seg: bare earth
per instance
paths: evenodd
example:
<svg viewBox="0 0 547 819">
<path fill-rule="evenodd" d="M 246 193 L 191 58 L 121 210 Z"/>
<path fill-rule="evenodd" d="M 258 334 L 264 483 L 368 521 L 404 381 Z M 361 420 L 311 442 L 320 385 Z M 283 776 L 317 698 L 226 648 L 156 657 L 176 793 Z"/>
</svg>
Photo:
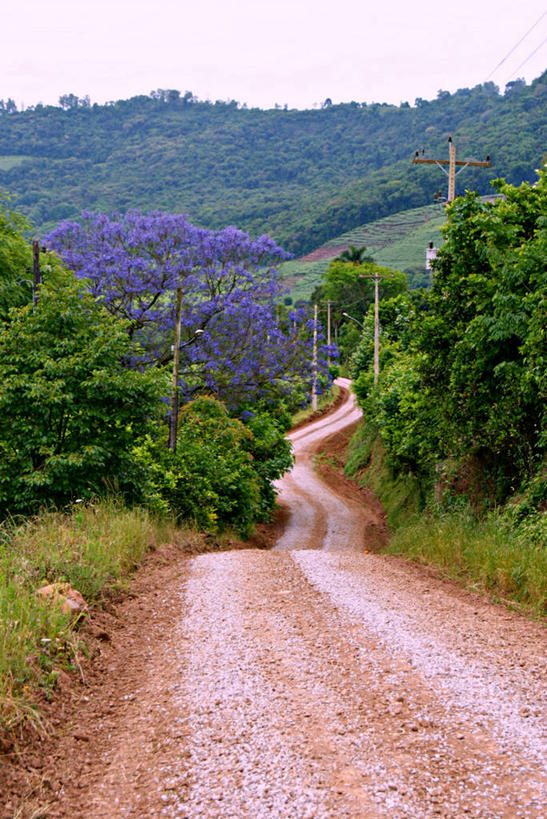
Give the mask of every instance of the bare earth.
<svg viewBox="0 0 547 819">
<path fill-rule="evenodd" d="M 27 795 L 26 814 L 56 817 L 218 817 L 243 818 L 444 817 L 546 817 L 545 644 L 544 627 L 439 578 L 431 571 L 396 558 L 369 552 L 383 535 L 381 515 L 373 503 L 367 508 L 341 486 L 338 493 L 317 478 L 310 457 L 322 439 L 355 422 L 359 415 L 349 396 L 336 412 L 292 434 L 298 459 L 294 472 L 280 482 L 281 500 L 287 511 L 285 529 L 274 550 L 247 549 L 188 557 L 168 551 L 135 580 L 134 594 L 102 619 L 97 635 L 98 655 L 86 673 L 86 684 L 68 695 L 62 737 L 28 762 L 40 787 Z M 17 799 L 13 794 L 3 801 L 4 816 L 15 816 Z"/>
</svg>

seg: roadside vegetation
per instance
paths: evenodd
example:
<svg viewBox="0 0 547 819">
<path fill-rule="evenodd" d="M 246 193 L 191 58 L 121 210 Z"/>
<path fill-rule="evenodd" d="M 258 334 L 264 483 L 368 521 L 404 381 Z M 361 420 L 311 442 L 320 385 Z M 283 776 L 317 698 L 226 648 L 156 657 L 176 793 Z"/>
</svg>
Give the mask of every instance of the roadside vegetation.
<svg viewBox="0 0 547 819">
<path fill-rule="evenodd" d="M 393 554 L 403 554 L 417 561 L 439 567 L 447 576 L 486 592 L 494 598 L 506 602 L 515 602 L 539 616 L 547 615 L 547 525 L 541 513 L 534 512 L 521 521 L 509 509 L 505 512 L 491 512 L 478 518 L 464 501 L 460 509 L 448 509 L 431 505 L 425 513 L 410 518 L 393 533 L 388 550 Z"/>
<path fill-rule="evenodd" d="M 203 537 L 196 529 L 178 526 L 174 518 L 154 515 L 142 507 L 128 508 L 120 501 L 111 498 L 87 504 L 77 504 L 63 512 L 46 512 L 21 520 L 5 520 L 0 527 L 0 731 L 13 729 L 28 720 L 41 731 L 41 719 L 37 699 L 51 694 L 61 669 L 77 675 L 79 661 L 85 654 L 85 645 L 79 635 L 80 614 L 76 619 L 62 610 L 60 603 L 36 594 L 37 589 L 50 584 L 67 584 L 82 594 L 88 606 L 99 606 L 127 587 L 132 573 L 150 550 L 167 543 L 177 545 L 183 550 L 191 552 L 205 549 Z"/>
<path fill-rule="evenodd" d="M 541 170 L 537 184 L 515 187 L 500 181 L 496 186 L 502 198 L 486 203 L 470 192 L 449 207 L 442 248 L 434 264 L 432 290 L 385 293 L 380 306 L 381 340 L 380 377 L 377 386 L 373 380 L 373 311 L 369 305 L 358 346 L 350 358 L 356 392 L 366 422 L 355 438 L 347 469 L 371 486 L 385 506 L 393 536 L 390 549 L 439 566 L 450 575 L 468 579 L 501 598 L 515 600 L 541 615 L 547 612 L 547 520 L 547 477 L 545 471 L 545 409 L 547 405 L 545 318 L 547 302 L 547 235 L 544 216 L 547 209 L 547 174 Z"/>
<path fill-rule="evenodd" d="M 61 667 L 76 672 L 84 645 L 79 636 L 78 621 L 62 610 L 63 593 L 76 589 L 90 606 L 99 606 L 123 588 L 148 551 L 161 543 L 177 544 L 191 552 L 228 537 L 248 538 L 257 523 L 270 520 L 276 503 L 273 484 L 292 464 L 291 445 L 284 437 L 294 411 L 309 402 L 311 382 L 310 340 L 314 330 L 307 310 L 285 310 L 279 303 L 282 292 L 274 265 L 286 254 L 267 236 L 255 240 L 233 228 L 215 232 L 198 229 L 176 214 L 130 212 L 117 221 L 97 213 L 80 223 L 63 223 L 48 239 L 53 250 L 39 252 L 41 283 L 32 287 L 33 251 L 28 223 L 6 204 L 0 210 L 0 728 L 12 729 L 28 719 L 40 727 L 37 690 L 50 695 Z M 181 339 L 178 377 L 173 395 L 173 347 L 176 307 L 180 302 Z M 327 352 L 321 343 L 318 363 L 322 387 L 328 390 Z M 178 406 L 176 439 L 168 445 L 174 397 Z M 38 588 L 58 583 L 53 599 L 37 595 Z"/>
<path fill-rule="evenodd" d="M 317 404 L 317 411 L 313 410 L 311 404 L 294 412 L 291 417 L 291 427 L 303 424 L 317 415 L 326 412 L 336 401 L 340 394 L 340 388 L 334 383 L 318 397 Z"/>
</svg>

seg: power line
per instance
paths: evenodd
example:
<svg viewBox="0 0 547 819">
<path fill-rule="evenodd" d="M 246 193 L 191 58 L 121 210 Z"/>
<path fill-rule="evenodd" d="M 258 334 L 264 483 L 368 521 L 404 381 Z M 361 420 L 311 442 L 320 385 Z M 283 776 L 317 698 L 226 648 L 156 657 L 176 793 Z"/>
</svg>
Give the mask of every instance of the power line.
<svg viewBox="0 0 547 819">
<path fill-rule="evenodd" d="M 485 82 L 489 80 L 490 78 L 511 55 L 525 39 L 542 20 L 547 14 L 547 10 L 545 10 L 536 21 L 503 58 L 490 73 L 486 79 Z"/>
<path fill-rule="evenodd" d="M 515 76 L 522 67 L 547 43 L 547 38 L 545 38 L 542 43 L 539 44 L 526 58 L 515 70 L 511 76 L 510 79 Z"/>
</svg>

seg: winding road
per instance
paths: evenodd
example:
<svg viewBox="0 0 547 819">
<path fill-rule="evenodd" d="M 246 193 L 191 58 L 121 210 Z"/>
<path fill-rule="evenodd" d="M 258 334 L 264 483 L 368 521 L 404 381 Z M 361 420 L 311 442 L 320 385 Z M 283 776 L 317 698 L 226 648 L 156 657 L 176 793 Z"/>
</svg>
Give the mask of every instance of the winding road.
<svg viewBox="0 0 547 819">
<path fill-rule="evenodd" d="M 276 550 L 307 549 L 362 551 L 363 535 L 362 510 L 336 495 L 320 478 L 314 470 L 312 457 L 318 444 L 326 437 L 356 422 L 361 416 L 361 411 L 357 405 L 354 396 L 349 390 L 350 383 L 348 379 L 339 378 L 336 383 L 347 391 L 346 399 L 337 410 L 311 424 L 289 434 L 295 456 L 295 464 L 291 472 L 280 480 L 277 485 L 279 502 L 289 510 L 289 518 L 284 531 L 276 546 Z"/>
<path fill-rule="evenodd" d="M 80 762 L 62 782 L 50 816 L 119 817 L 229 817 L 233 819 L 304 819 L 466 817 L 538 819 L 545 816 L 545 632 L 541 625 L 444 581 L 427 570 L 391 556 L 363 553 L 359 510 L 329 490 L 314 474 L 309 455 L 324 436 L 359 418 L 352 396 L 333 414 L 291 434 L 297 455 L 295 469 L 279 483 L 281 499 L 291 510 L 286 530 L 274 551 L 245 550 L 192 556 L 146 609 L 146 599 L 128 604 L 126 627 L 113 637 L 105 670 L 118 678 L 117 696 L 106 704 L 81 706 L 95 709 L 96 725 L 79 752 Z"/>
</svg>

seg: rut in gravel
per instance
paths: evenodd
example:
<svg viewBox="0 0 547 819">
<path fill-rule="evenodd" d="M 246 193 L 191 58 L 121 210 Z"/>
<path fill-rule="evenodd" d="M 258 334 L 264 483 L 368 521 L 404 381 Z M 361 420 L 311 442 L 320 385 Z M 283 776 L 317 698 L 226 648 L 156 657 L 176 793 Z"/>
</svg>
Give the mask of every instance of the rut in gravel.
<svg viewBox="0 0 547 819">
<path fill-rule="evenodd" d="M 294 471 L 280 483 L 281 497 L 290 510 L 285 532 L 274 551 L 245 550 L 191 557 L 156 599 L 153 621 L 121 628 L 109 648 L 109 674 L 119 677 L 119 695 L 104 708 L 61 780 L 47 815 L 96 817 L 151 816 L 318 819 L 325 817 L 483 817 L 491 819 L 545 816 L 545 633 L 542 627 L 439 578 L 427 570 L 390 556 L 364 553 L 363 531 L 368 511 L 329 490 L 314 474 L 311 455 L 321 438 L 355 421 L 359 414 L 350 396 L 336 413 L 292 434 L 298 459 Z"/>
</svg>

